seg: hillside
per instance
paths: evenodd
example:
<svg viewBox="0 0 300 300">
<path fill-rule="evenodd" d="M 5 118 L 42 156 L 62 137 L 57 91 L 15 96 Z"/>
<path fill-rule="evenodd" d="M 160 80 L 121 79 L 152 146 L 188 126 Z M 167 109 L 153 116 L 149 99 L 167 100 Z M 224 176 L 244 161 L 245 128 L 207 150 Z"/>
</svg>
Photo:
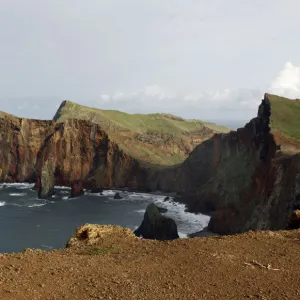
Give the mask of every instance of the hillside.
<svg viewBox="0 0 300 300">
<path fill-rule="evenodd" d="M 53 118 L 58 122 L 62 122 L 68 119 L 77 119 L 88 120 L 100 125 L 108 134 L 111 140 L 117 142 L 121 149 L 133 157 L 141 161 L 161 165 L 172 165 L 181 163 L 198 144 L 208 139 L 218 132 L 229 132 L 229 129 L 215 124 L 196 120 L 186 120 L 182 118 L 168 114 L 128 114 L 123 112 L 110 110 L 103 110 L 84 106 L 68 101 L 64 101 Z"/>
<path fill-rule="evenodd" d="M 276 96 L 277 95 L 266 94 L 265 97 L 270 101 L 272 112 L 270 120 L 270 124 L 271 130 L 275 138 L 276 142 L 282 146 L 282 150 L 288 152 L 299 152 L 300 148 L 300 99 L 292 100 L 287 98 Z"/>
</svg>

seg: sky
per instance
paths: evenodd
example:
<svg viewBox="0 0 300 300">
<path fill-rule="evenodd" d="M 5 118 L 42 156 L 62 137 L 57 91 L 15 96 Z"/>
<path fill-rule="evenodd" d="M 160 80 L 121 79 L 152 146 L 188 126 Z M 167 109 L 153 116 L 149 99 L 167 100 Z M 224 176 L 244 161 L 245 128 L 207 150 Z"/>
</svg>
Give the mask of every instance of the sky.
<svg viewBox="0 0 300 300">
<path fill-rule="evenodd" d="M 256 115 L 258 105 L 266 91 L 293 98 L 300 98 L 300 41 L 299 37 L 300 19 L 300 0 L 254 0 L 250 1 L 230 0 L 91 0 L 0 0 L 0 109 L 18 116 L 45 119 L 52 118 L 62 100 L 72 100 L 79 103 L 104 109 L 115 109 L 132 113 L 152 113 L 157 112 L 172 113 L 183 117 L 209 120 L 245 122 Z"/>
</svg>

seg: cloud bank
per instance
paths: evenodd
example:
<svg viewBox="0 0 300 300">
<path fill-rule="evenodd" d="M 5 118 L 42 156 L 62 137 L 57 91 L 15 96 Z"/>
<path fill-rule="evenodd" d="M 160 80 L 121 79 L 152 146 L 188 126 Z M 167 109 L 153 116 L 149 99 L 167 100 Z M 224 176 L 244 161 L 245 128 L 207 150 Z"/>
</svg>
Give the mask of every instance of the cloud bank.
<svg viewBox="0 0 300 300">
<path fill-rule="evenodd" d="M 148 86 L 139 90 L 126 93 L 118 91 L 112 94 L 102 94 L 97 101 L 94 102 L 93 106 L 101 108 L 117 109 L 127 111 L 132 113 L 167 112 L 179 115 L 188 118 L 196 118 L 222 120 L 234 119 L 237 120 L 248 120 L 256 115 L 257 108 L 265 92 L 271 93 L 290 98 L 300 98 L 300 67 L 294 65 L 290 62 L 286 62 L 281 71 L 274 78 L 268 87 L 264 87 L 249 89 L 232 89 L 228 88 L 218 91 L 209 91 L 198 93 L 191 93 L 187 94 L 181 93 L 173 93 L 156 84 Z"/>
<path fill-rule="evenodd" d="M 232 89 L 228 88 L 217 91 L 207 91 L 196 93 L 180 93 L 166 89 L 157 84 L 148 85 L 143 88 L 129 92 L 117 91 L 113 93 L 104 93 L 92 99 L 68 99 L 81 104 L 97 108 L 118 110 L 130 113 L 170 113 L 184 117 L 218 122 L 229 126 L 229 121 L 236 123 L 231 127 L 243 126 L 245 122 L 252 118 L 256 115 L 258 106 L 265 92 L 272 93 L 290 98 L 300 98 L 300 67 L 294 65 L 290 62 L 286 62 L 283 67 L 268 86 L 250 89 Z M 8 99 L 1 101 L 1 110 L 6 111 L 21 116 L 47 119 L 52 118 L 56 110 L 64 99 L 38 97 L 37 98 Z"/>
<path fill-rule="evenodd" d="M 282 71 L 281 70 L 275 79 L 272 83 L 269 89 L 270 92 L 278 95 L 283 96 L 290 98 L 300 98 L 300 67 L 294 65 L 290 62 L 286 62 Z"/>
</svg>

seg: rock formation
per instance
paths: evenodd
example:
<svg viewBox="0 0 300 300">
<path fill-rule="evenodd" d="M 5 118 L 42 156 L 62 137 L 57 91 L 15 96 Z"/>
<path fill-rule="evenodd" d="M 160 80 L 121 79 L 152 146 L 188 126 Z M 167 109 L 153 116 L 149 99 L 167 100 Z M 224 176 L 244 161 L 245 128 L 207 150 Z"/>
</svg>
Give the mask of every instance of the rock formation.
<svg viewBox="0 0 300 300">
<path fill-rule="evenodd" d="M 101 225 L 85 224 L 85 225 L 77 228 L 75 233 L 67 243 L 66 247 L 69 248 L 81 249 L 87 246 L 94 246 L 103 248 L 110 247 L 128 239 L 137 239 L 137 238 L 130 229 L 124 228 L 117 226 L 105 225 Z"/>
<path fill-rule="evenodd" d="M 137 188 L 143 188 L 145 175 L 138 162 L 122 151 L 115 143 L 110 141 L 106 133 L 97 125 L 87 121 L 77 120 L 68 120 L 62 123 L 57 123 L 53 121 L 43 121 L 22 119 L 6 114 L 2 114 L 0 120 L 0 182 L 34 182 L 41 198 L 46 198 L 53 194 L 54 185 L 67 186 L 72 187 L 72 197 L 82 194 L 83 189 L 122 187 Z"/>
<path fill-rule="evenodd" d="M 152 181 L 156 186 L 152 189 L 170 190 L 178 192 L 181 196 L 178 200 L 188 205 L 189 211 L 196 212 L 212 213 L 212 217 L 209 225 L 208 230 L 221 234 L 240 233 L 248 230 L 269 229 L 273 230 L 286 228 L 288 217 L 296 207 L 300 196 L 300 154 L 296 154 L 300 149 L 300 140 L 295 138 L 298 128 L 292 127 L 296 132 L 292 132 L 293 136 L 284 135 L 278 131 L 278 127 L 282 128 L 272 114 L 272 108 L 275 115 L 278 114 L 278 101 L 280 101 L 280 109 L 285 111 L 285 107 L 289 107 L 292 100 L 274 98 L 274 96 L 266 94 L 258 110 L 258 115 L 242 128 L 227 134 L 218 134 L 196 147 L 183 164 L 175 168 L 170 168 L 158 171 L 162 174 L 154 176 Z M 281 147 L 290 149 L 292 144 L 292 152 L 281 151 L 278 141 L 289 141 Z M 293 118 L 297 120 L 297 113 Z"/>
<path fill-rule="evenodd" d="M 179 238 L 178 232 L 177 230 L 177 226 L 174 220 L 170 218 L 164 216 L 160 213 L 159 209 L 156 205 L 152 203 L 153 204 L 149 204 L 145 212 L 143 221 L 139 228 L 134 232 L 136 236 L 146 238 L 144 239 L 167 240 L 171 240 Z"/>
</svg>

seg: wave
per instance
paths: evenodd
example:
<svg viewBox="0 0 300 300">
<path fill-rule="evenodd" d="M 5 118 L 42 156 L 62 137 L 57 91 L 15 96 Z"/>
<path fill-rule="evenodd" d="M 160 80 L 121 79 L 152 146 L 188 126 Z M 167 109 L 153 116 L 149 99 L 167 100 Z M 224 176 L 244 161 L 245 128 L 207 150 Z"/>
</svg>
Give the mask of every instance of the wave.
<svg viewBox="0 0 300 300">
<path fill-rule="evenodd" d="M 18 197 L 26 196 L 28 194 L 24 193 L 10 193 L 9 196 Z"/>
<path fill-rule="evenodd" d="M 0 201 L 0 207 L 7 205 L 6 204 L 6 202 L 4 201 Z"/>
<path fill-rule="evenodd" d="M 18 189 L 29 189 L 34 187 L 34 184 L 32 183 L 0 183 L 0 188 L 7 187 L 14 187 Z"/>
<path fill-rule="evenodd" d="M 39 204 L 31 204 L 26 206 L 29 208 L 31 208 L 44 206 L 49 203 L 41 203 Z"/>
<path fill-rule="evenodd" d="M 177 223 L 178 233 L 181 238 L 187 238 L 188 234 L 200 231 L 206 227 L 209 223 L 210 217 L 202 214 L 197 214 L 191 213 L 186 211 L 186 205 L 179 203 L 173 201 L 173 197 L 170 197 L 168 201 L 164 201 L 165 196 L 152 195 L 150 193 L 148 197 L 148 203 L 154 202 L 159 207 L 167 209 L 167 211 L 164 215 L 171 218 Z M 145 213 L 145 209 L 143 210 L 135 210 L 136 213 L 143 214 Z"/>
<path fill-rule="evenodd" d="M 71 187 L 63 186 L 56 186 L 53 188 L 60 190 L 58 189 L 65 190 L 63 189 L 70 190 L 71 190 Z"/>
</svg>

